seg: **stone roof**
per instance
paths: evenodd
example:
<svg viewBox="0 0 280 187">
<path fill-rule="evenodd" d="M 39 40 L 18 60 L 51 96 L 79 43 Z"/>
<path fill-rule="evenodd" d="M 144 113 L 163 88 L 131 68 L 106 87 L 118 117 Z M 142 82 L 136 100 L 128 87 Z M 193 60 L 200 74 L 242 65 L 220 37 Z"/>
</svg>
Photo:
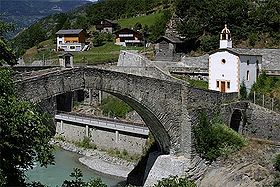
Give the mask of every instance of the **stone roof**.
<svg viewBox="0 0 280 187">
<path fill-rule="evenodd" d="M 200 68 L 208 68 L 208 66 L 209 54 L 207 54 L 197 57 L 189 57 L 185 56 L 182 58 L 182 62 L 185 66 L 189 67 Z"/>
<path fill-rule="evenodd" d="M 162 40 L 164 39 L 169 41 L 169 42 L 177 44 L 178 43 L 184 43 L 184 41 L 177 37 L 173 36 L 162 36 L 158 39 L 157 39 L 156 43 L 158 43 Z"/>
<path fill-rule="evenodd" d="M 231 49 L 226 49 L 240 55 L 261 55 L 262 57 L 262 68 L 266 69 L 267 70 L 280 70 L 280 49 L 266 49 L 268 48 L 261 49 L 235 48 L 229 48 Z"/>
<path fill-rule="evenodd" d="M 82 29 L 70 29 L 68 30 L 58 30 L 60 31 L 56 32 L 56 35 L 61 34 L 79 34 L 84 30 Z"/>
</svg>

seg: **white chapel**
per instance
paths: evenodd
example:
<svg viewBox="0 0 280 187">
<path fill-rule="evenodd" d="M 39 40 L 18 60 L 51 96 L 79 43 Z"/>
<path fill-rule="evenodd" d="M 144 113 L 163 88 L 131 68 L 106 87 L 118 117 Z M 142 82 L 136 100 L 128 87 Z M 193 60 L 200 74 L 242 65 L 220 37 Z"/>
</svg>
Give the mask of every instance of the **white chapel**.
<svg viewBox="0 0 280 187">
<path fill-rule="evenodd" d="M 239 92 L 240 87 L 243 81 L 248 92 L 256 80 L 260 70 L 262 61 L 262 56 L 255 53 L 249 53 L 250 49 L 245 49 L 235 48 L 237 49 L 232 48 L 232 42 L 230 30 L 227 28 L 226 24 L 225 27 L 222 31 L 220 35 L 220 48 L 215 52 L 209 55 L 209 89 L 228 93 L 235 92 Z"/>
</svg>

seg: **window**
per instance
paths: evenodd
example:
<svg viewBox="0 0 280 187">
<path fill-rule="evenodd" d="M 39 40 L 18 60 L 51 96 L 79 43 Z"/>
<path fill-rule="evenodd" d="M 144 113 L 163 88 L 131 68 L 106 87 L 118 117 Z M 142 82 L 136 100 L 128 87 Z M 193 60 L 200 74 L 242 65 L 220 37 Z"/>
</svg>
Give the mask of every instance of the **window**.
<svg viewBox="0 0 280 187">
<path fill-rule="evenodd" d="M 219 81 L 216 81 L 216 87 L 219 88 Z"/>
<path fill-rule="evenodd" d="M 247 81 L 249 81 L 249 71 L 247 71 L 246 78 Z"/>
<path fill-rule="evenodd" d="M 226 60 L 224 59 L 222 59 L 222 64 L 225 64 L 226 62 Z"/>
<path fill-rule="evenodd" d="M 75 46 L 70 46 L 70 49 L 75 49 Z"/>
<path fill-rule="evenodd" d="M 230 89 L 230 82 L 227 82 L 227 88 Z"/>
<path fill-rule="evenodd" d="M 247 60 L 247 65 L 249 65 L 249 60 Z"/>
<path fill-rule="evenodd" d="M 59 41 L 59 44 L 62 44 L 62 41 Z"/>
<path fill-rule="evenodd" d="M 257 59 L 256 61 L 256 66 L 260 65 L 259 64 L 259 61 Z"/>
</svg>

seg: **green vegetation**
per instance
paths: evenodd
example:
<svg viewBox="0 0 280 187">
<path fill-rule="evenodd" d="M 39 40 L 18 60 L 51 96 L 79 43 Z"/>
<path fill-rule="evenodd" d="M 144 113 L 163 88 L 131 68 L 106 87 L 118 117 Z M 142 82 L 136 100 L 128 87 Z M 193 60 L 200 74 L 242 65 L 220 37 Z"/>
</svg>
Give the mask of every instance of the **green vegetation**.
<svg viewBox="0 0 280 187">
<path fill-rule="evenodd" d="M 208 82 L 206 81 L 200 80 L 188 79 L 187 81 L 189 82 L 191 86 L 198 88 L 204 89 L 208 89 Z"/>
<path fill-rule="evenodd" d="M 274 166 L 276 170 L 280 172 L 280 154 L 277 154 L 275 160 Z"/>
<path fill-rule="evenodd" d="M 171 14 L 169 13 L 169 17 L 166 17 L 166 11 L 171 5 L 168 0 L 104 0 L 95 4 L 91 4 L 81 7 L 76 10 L 66 13 L 57 14 L 49 16 L 41 20 L 22 32 L 13 39 L 13 46 L 18 49 L 18 55 L 24 54 L 26 50 L 31 48 L 43 41 L 49 39 L 55 40 L 55 33 L 61 29 L 74 29 L 78 28 L 89 29 L 100 22 L 103 19 L 107 19 L 116 20 L 121 19 L 121 21 L 124 25 L 129 24 L 137 20 L 145 25 L 142 25 L 146 33 L 149 32 L 152 40 L 156 39 L 160 34 L 164 33 L 165 25 Z M 102 56 L 96 56 L 100 60 L 107 58 Z M 130 20 L 125 21 L 125 18 L 133 18 Z M 148 16 L 138 16 L 148 14 Z M 99 41 L 100 37 L 97 41 Z"/>
<path fill-rule="evenodd" d="M 103 114 L 112 117 L 118 117 L 123 118 L 125 117 L 127 113 L 132 111 L 132 108 L 127 104 L 123 101 L 113 96 L 108 96 L 108 97 L 102 100 L 101 104 L 101 108 L 103 112 Z"/>
<path fill-rule="evenodd" d="M 91 142 L 90 138 L 88 137 L 83 137 L 83 140 L 79 142 L 75 142 L 75 145 L 82 148 L 89 149 L 97 149 L 97 146 Z"/>
<path fill-rule="evenodd" d="M 102 182 L 100 178 L 92 179 L 91 180 L 87 182 L 83 181 L 83 175 L 80 169 L 78 168 L 74 168 L 74 171 L 70 174 L 70 178 L 71 177 L 75 179 L 70 181 L 69 180 L 65 180 L 62 185 L 62 187 L 107 187 L 107 185 Z"/>
<path fill-rule="evenodd" d="M 279 47 L 280 33 L 279 31 L 280 27 L 279 11 L 280 1 L 268 0 L 266 2 L 249 0 L 236 0 L 232 1 L 224 0 L 175 0 L 175 11 L 178 16 L 184 20 L 179 25 L 177 30 L 185 37 L 190 45 L 188 46 L 193 46 L 193 50 L 201 50 L 207 52 L 218 48 L 218 40 L 219 34 L 223 28 L 224 24 L 226 23 L 231 31 L 231 33 L 234 38 L 234 46 L 247 47 L 256 47 L 261 48 L 266 47 L 271 48 L 275 48 Z"/>
<path fill-rule="evenodd" d="M 178 75 L 174 74 L 171 75 L 173 76 L 184 81 L 188 82 L 191 86 L 202 89 L 208 89 L 208 83 L 207 81 L 201 80 L 192 79 L 188 77 Z"/>
<path fill-rule="evenodd" d="M 0 15 L 0 66 L 1 66 L 5 63 L 12 65 L 16 64 L 16 57 L 8 42 L 5 38 L 4 36 L 7 32 L 12 31 L 13 31 L 14 28 L 12 24 L 7 23 L 1 20 L 1 13 Z"/>
<path fill-rule="evenodd" d="M 111 148 L 105 151 L 110 155 L 110 156 L 119 158 L 132 162 L 130 161 L 135 162 L 139 160 L 141 156 L 138 154 L 130 154 L 127 152 L 128 151 L 124 149 L 121 151 L 117 149 L 111 149 Z"/>
<path fill-rule="evenodd" d="M 274 163 L 274 166 L 277 172 L 275 175 L 275 180 L 273 184 L 273 187 L 280 187 L 280 153 L 276 155 Z"/>
<path fill-rule="evenodd" d="M 240 84 L 240 89 L 239 93 L 240 95 L 240 99 L 246 99 L 248 95 L 247 92 L 247 91 L 244 80 L 243 79 L 241 86 Z"/>
<path fill-rule="evenodd" d="M 24 61 L 28 63 L 29 62 L 35 60 L 53 60 L 58 63 L 58 53 L 53 50 L 56 49 L 56 45 L 53 41 L 53 40 L 50 39 L 42 42 L 41 42 L 37 45 L 27 50 L 23 56 Z"/>
<path fill-rule="evenodd" d="M 190 181 L 186 178 L 181 178 L 177 176 L 171 176 L 168 178 L 160 180 L 156 185 L 152 186 L 155 187 L 196 187 L 196 184 L 194 182 Z"/>
<path fill-rule="evenodd" d="M 0 69 L 0 147 L 1 156 L 0 159 L 0 178 L 3 186 L 22 186 L 26 183 L 25 180 L 24 170 L 32 168 L 35 161 L 39 162 L 41 166 L 46 166 L 53 163 L 54 159 L 52 152 L 53 148 L 49 143 L 54 129 L 47 115 L 40 113 L 35 106 L 30 103 L 17 99 L 14 89 L 10 71 L 6 69 Z"/>
<path fill-rule="evenodd" d="M 118 20 L 118 24 L 123 28 L 128 27 L 126 28 L 131 28 L 135 26 L 137 22 L 138 23 L 139 23 L 143 26 L 145 25 L 150 27 L 151 26 L 155 24 L 158 18 L 159 19 L 163 16 L 163 12 L 158 12 L 160 13 L 156 13 L 148 15 L 141 16 L 129 18 L 124 19 L 120 19 Z"/>
<path fill-rule="evenodd" d="M 259 93 L 267 95 L 271 97 L 277 98 L 280 99 L 280 78 L 278 77 L 267 76 L 263 71 L 262 73 L 258 78 L 256 82 L 252 87 L 250 95 L 251 98 L 252 96 L 254 91 L 257 93 Z"/>
<path fill-rule="evenodd" d="M 220 123 L 218 120 L 209 121 L 206 116 L 207 115 L 203 114 L 200 117 L 200 121 L 198 125 L 194 128 L 195 140 L 195 144 L 197 152 L 201 154 L 202 157 L 210 161 L 213 161 L 220 156 L 226 156 L 233 152 L 238 150 L 246 144 L 246 140 L 239 134 L 225 125 Z"/>
</svg>

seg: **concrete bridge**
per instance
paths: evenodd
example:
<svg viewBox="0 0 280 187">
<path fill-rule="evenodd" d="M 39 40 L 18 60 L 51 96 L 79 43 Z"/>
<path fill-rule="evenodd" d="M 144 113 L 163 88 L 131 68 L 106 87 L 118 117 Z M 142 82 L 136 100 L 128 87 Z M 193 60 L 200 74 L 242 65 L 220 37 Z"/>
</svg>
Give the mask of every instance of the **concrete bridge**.
<svg viewBox="0 0 280 187">
<path fill-rule="evenodd" d="M 170 78 L 167 80 L 153 77 L 143 76 L 93 67 L 79 67 L 81 68 L 61 69 L 55 69 L 52 71 L 44 71 L 44 74 L 37 73 L 33 76 L 23 77 L 16 81 L 16 87 L 20 96 L 33 102 L 42 102 L 46 100 L 52 100 L 59 95 L 77 90 L 90 89 L 91 88 L 109 93 L 119 98 L 127 103 L 140 115 L 147 126 L 154 136 L 159 145 L 162 152 L 171 156 L 169 158 L 161 157 L 161 161 L 155 163 L 149 175 L 151 177 L 150 184 L 159 179 L 171 175 L 183 175 L 189 166 L 196 168 L 196 164 L 191 164 L 196 157 L 192 129 L 199 121 L 199 116 L 202 111 L 207 112 L 210 116 L 219 111 L 229 126 L 233 116 L 238 123 L 243 122 L 243 126 L 246 126 L 246 115 L 250 117 L 246 112 L 248 107 L 251 115 L 255 111 L 262 112 L 257 108 L 251 107 L 247 104 L 239 104 L 236 93 L 228 94 L 195 88 L 175 79 Z M 272 127 L 279 134 L 280 115 L 274 118 L 276 121 Z M 249 120 L 252 126 L 258 118 L 253 118 Z M 159 169 L 166 170 L 164 174 L 157 174 Z M 235 130 L 240 131 L 239 124 L 238 128 L 234 127 Z M 148 176 L 146 181 L 150 181 Z"/>
</svg>

